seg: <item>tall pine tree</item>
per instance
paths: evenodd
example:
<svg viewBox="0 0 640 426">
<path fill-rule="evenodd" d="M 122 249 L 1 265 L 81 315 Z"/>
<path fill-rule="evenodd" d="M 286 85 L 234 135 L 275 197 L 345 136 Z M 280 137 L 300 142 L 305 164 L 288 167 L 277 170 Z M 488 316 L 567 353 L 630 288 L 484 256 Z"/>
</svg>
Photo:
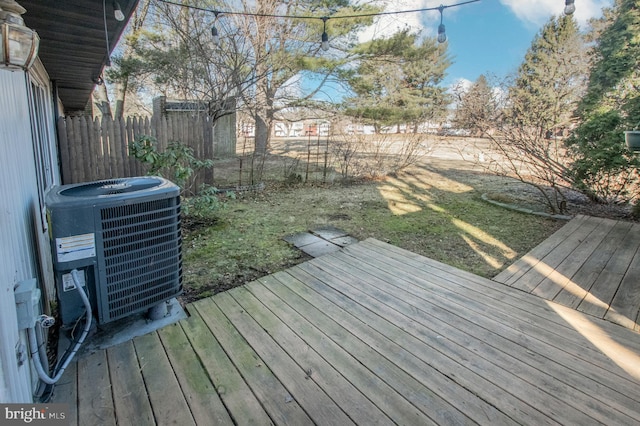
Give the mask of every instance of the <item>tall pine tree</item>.
<svg viewBox="0 0 640 426">
<path fill-rule="evenodd" d="M 510 118 L 516 122 L 537 129 L 542 136 L 559 128 L 569 126 L 577 103 L 584 93 L 588 71 L 588 60 L 585 44 L 574 19 L 570 16 L 561 16 L 550 19 L 533 41 L 517 73 L 514 85 L 509 89 L 510 107 L 507 111 Z"/>
<path fill-rule="evenodd" d="M 484 75 L 480 75 L 467 91 L 456 90 L 459 101 L 456 110 L 454 121 L 455 127 L 469 130 L 478 136 L 482 136 L 484 132 L 493 128 L 498 104 L 493 90 L 489 84 L 487 79 Z"/>
<path fill-rule="evenodd" d="M 436 43 L 434 38 L 418 39 L 418 35 L 405 30 L 385 39 L 376 39 L 357 47 L 353 52 L 360 58 L 358 67 L 348 76 L 348 81 L 355 95 L 345 100 L 345 110 L 347 114 L 379 127 L 402 124 L 413 125 L 414 130 L 422 122 L 442 119 L 446 114 L 446 110 L 450 101 L 445 88 L 440 86 L 450 62 L 446 49 Z"/>
<path fill-rule="evenodd" d="M 476 104 L 474 114 L 467 113 L 465 127 L 478 129 L 491 143 L 493 148 L 487 155 L 485 164 L 496 173 L 516 178 L 537 188 L 545 198 L 551 211 L 555 213 L 564 212 L 566 205 L 562 189 L 573 186 L 569 173 L 571 160 L 566 154 L 563 141 L 553 136 L 556 131 L 570 126 L 572 114 L 585 88 L 588 65 L 587 50 L 575 21 L 570 16 L 551 17 L 534 39 L 514 79 L 503 86 L 490 90 L 486 87 L 481 90 L 482 80 L 476 84 L 476 89 L 485 93 L 476 95 L 481 99 L 490 99 L 489 108 L 483 110 Z M 460 106 L 466 107 L 463 101 Z"/>
<path fill-rule="evenodd" d="M 572 170 L 574 178 L 582 191 L 599 201 L 613 201 L 630 200 L 636 197 L 640 186 L 638 177 L 639 159 L 627 150 L 624 141 L 624 131 L 640 126 L 640 0 L 616 0 L 612 9 L 607 11 L 602 19 L 596 26 L 600 35 L 596 42 L 595 53 L 595 63 L 590 76 L 587 93 L 579 106 L 577 113 L 582 122 L 568 141 L 577 159 Z"/>
</svg>

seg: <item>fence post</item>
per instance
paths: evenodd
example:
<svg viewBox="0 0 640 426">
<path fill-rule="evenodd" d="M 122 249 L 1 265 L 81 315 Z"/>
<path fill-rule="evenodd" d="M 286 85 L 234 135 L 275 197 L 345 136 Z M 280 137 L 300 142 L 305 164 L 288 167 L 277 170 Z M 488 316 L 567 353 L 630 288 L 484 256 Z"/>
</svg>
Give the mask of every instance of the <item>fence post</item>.
<svg viewBox="0 0 640 426">
<path fill-rule="evenodd" d="M 71 120 L 72 138 L 73 142 L 72 146 L 73 154 L 70 156 L 75 160 L 73 169 L 74 177 L 74 183 L 86 181 L 84 174 L 84 167 L 83 163 L 84 157 L 84 148 L 81 143 L 82 141 L 80 129 L 80 121 L 78 117 L 72 117 Z"/>
<path fill-rule="evenodd" d="M 69 149 L 69 143 L 67 129 L 67 117 L 59 117 L 57 121 L 57 125 L 58 135 L 60 146 L 61 176 L 63 184 L 68 184 L 73 182 L 72 177 L 70 160 Z"/>
<path fill-rule="evenodd" d="M 100 122 L 96 117 L 88 123 L 90 127 L 88 132 L 91 134 L 90 138 L 95 147 L 96 155 L 96 171 L 97 175 L 91 180 L 99 180 L 107 178 L 106 168 L 105 151 L 104 141 L 101 134 Z"/>
</svg>

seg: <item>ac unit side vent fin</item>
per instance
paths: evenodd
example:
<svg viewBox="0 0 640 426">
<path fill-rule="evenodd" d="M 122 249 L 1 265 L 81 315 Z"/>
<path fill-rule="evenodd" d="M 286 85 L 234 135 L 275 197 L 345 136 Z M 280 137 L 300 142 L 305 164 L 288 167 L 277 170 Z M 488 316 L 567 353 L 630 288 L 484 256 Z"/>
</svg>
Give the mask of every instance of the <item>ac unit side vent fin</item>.
<svg viewBox="0 0 640 426">
<path fill-rule="evenodd" d="M 177 223 L 175 217 L 167 217 L 132 225 L 122 226 L 118 228 L 103 229 L 103 238 L 107 239 L 112 238 L 116 238 L 119 236 L 143 232 L 153 229 L 171 227 L 175 229 Z"/>
<path fill-rule="evenodd" d="M 109 257 L 126 253 L 128 253 L 142 249 L 158 246 L 176 240 L 177 236 L 173 235 L 163 235 L 151 239 L 147 239 L 135 242 L 114 247 L 109 249 L 105 248 L 105 256 Z"/>
<path fill-rule="evenodd" d="M 121 308 L 110 308 L 111 320 L 116 320 L 128 316 L 132 312 L 139 312 L 175 296 L 175 289 L 171 288 L 164 292 L 156 290 L 156 292 L 150 297 L 128 305 Z"/>
<path fill-rule="evenodd" d="M 175 272 L 179 264 L 175 260 L 171 259 L 166 261 L 145 267 L 140 268 L 136 270 L 126 271 L 122 273 L 107 277 L 109 281 L 108 288 L 110 295 L 112 291 L 111 289 L 121 289 L 130 290 L 136 283 L 155 280 L 158 277 L 164 275 L 164 271 Z"/>
<path fill-rule="evenodd" d="M 150 259 L 175 256 L 175 252 L 176 250 L 180 251 L 182 246 L 181 239 L 177 241 L 173 241 L 160 245 L 153 246 L 108 258 L 105 263 L 107 273 L 111 274 L 118 271 L 121 268 L 127 268 L 127 265 Z"/>
<path fill-rule="evenodd" d="M 117 298 L 112 298 L 109 302 L 110 306 L 120 308 L 124 307 L 128 304 L 135 303 L 140 300 L 150 298 L 157 292 L 168 291 L 177 287 L 173 282 L 152 281 L 143 285 L 138 286 L 135 293 L 123 293 L 121 292 Z"/>
<path fill-rule="evenodd" d="M 135 232 L 125 235 L 119 235 L 118 237 L 106 238 L 103 239 L 104 243 L 103 244 L 105 248 L 109 248 L 126 245 L 133 241 L 137 242 L 144 238 L 168 236 L 174 236 L 178 232 L 175 226 L 167 226 L 164 228 L 154 228 L 139 232 Z"/>
<path fill-rule="evenodd" d="M 118 219 L 124 217 L 134 216 L 151 212 L 153 213 L 160 212 L 166 209 L 172 209 L 176 210 L 179 205 L 179 198 L 170 198 L 168 199 L 156 200 L 118 206 L 109 207 L 101 209 L 101 219 L 104 221 L 108 221 L 111 219 Z"/>
<path fill-rule="evenodd" d="M 153 212 L 132 216 L 120 216 L 116 218 L 106 220 L 102 218 L 102 226 L 103 230 L 117 229 L 124 228 L 131 226 L 135 226 L 139 224 L 161 220 L 167 218 L 174 218 L 178 217 L 179 213 L 175 208 L 168 209 L 158 212 Z"/>
</svg>

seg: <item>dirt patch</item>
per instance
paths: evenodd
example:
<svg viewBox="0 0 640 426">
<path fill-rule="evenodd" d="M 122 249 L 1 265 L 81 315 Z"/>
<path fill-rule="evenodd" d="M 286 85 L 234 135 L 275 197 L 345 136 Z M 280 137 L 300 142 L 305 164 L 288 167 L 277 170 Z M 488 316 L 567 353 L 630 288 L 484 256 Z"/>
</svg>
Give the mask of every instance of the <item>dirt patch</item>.
<svg viewBox="0 0 640 426">
<path fill-rule="evenodd" d="M 217 224 L 218 220 L 216 217 L 210 217 L 188 216 L 182 216 L 181 221 L 181 228 L 185 231 L 190 233 L 199 231 L 199 230 L 214 226 Z"/>
</svg>

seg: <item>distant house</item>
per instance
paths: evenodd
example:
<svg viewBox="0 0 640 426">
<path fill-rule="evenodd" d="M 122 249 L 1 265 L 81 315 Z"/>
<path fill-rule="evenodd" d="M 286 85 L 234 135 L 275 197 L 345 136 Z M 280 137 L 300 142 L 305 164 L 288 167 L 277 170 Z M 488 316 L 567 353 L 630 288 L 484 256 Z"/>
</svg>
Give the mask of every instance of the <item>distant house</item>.
<svg viewBox="0 0 640 426">
<path fill-rule="evenodd" d="M 273 132 L 275 137 L 289 137 L 320 136 L 324 137 L 329 136 L 330 130 L 330 122 L 325 120 L 301 120 L 299 121 L 289 121 L 291 122 L 277 121 L 274 124 L 274 130 Z"/>
<path fill-rule="evenodd" d="M 19 4 L 27 10 L 22 16 L 25 26 L 36 31 L 40 39 L 38 58 L 29 70 L 8 68 L 3 65 L 5 60 L 0 54 L 0 172 L 0 240 L 2 245 L 0 256 L 0 403 L 17 402 L 32 402 L 37 376 L 33 371 L 25 330 L 19 330 L 13 290 L 20 282 L 35 278 L 43 294 L 41 307 L 45 312 L 49 310 L 49 302 L 55 300 L 55 289 L 44 201 L 47 191 L 61 182 L 56 131 L 56 118 L 65 114 L 82 113 L 109 57 L 109 50 L 115 46 L 139 0 L 118 0 L 125 19 L 119 22 L 114 16 L 113 3 L 96 0 L 69 2 L 34 0 L 20 0 Z M 0 9 L 6 12 L 15 2 L 10 0 L 0 3 Z M 0 11 L 0 23 L 4 14 Z"/>
</svg>

